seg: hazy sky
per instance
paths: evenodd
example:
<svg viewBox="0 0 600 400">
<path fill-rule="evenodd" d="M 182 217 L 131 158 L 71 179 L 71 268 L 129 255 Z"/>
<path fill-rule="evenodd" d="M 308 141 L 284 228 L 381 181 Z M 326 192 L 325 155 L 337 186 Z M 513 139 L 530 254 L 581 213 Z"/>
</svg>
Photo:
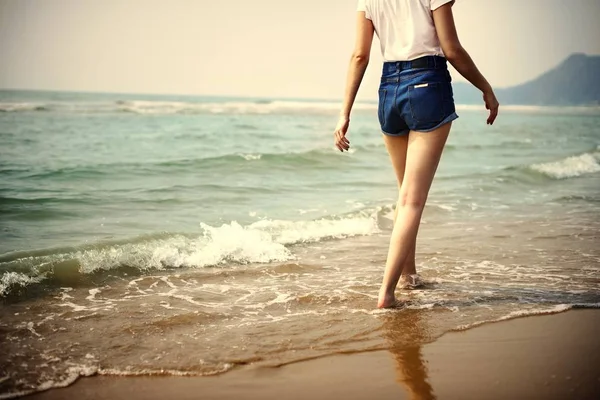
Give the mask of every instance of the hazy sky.
<svg viewBox="0 0 600 400">
<path fill-rule="evenodd" d="M 208 94 L 218 95 L 335 98 L 341 98 L 348 59 L 353 46 L 356 0 L 0 0 L 0 88 L 11 88 L 146 93 Z M 453 6 L 461 41 L 494 86 L 509 86 L 531 79 L 557 64 L 574 51 L 600 55 L 600 0 L 460 0 Z M 375 38 L 371 64 L 360 97 L 375 98 L 381 64 L 378 42 Z"/>
</svg>

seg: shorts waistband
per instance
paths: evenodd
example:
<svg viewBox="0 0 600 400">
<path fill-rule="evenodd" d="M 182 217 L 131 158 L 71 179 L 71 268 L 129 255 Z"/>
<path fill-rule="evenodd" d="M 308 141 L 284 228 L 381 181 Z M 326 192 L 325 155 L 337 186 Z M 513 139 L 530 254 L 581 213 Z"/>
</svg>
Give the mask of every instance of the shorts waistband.
<svg viewBox="0 0 600 400">
<path fill-rule="evenodd" d="M 442 69 L 447 68 L 447 62 L 445 58 L 440 56 L 425 56 L 409 61 L 395 61 L 385 62 L 383 65 L 383 70 L 384 74 L 398 72 L 403 70 L 412 69 Z"/>
</svg>

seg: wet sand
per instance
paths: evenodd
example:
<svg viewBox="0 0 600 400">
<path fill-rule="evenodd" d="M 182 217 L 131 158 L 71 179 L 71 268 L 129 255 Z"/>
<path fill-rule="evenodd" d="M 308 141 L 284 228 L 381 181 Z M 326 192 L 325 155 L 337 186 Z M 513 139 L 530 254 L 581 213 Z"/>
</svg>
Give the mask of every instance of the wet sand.
<svg viewBox="0 0 600 400">
<path fill-rule="evenodd" d="M 219 376 L 198 378 L 156 377 L 114 377 L 100 376 L 81 379 L 68 388 L 52 390 L 27 397 L 34 400 L 79 399 L 238 399 L 330 399 L 336 397 L 350 399 L 600 399 L 600 310 L 574 310 L 562 314 L 530 317 L 484 325 L 467 331 L 449 333 L 433 343 L 415 347 L 394 346 L 394 337 L 387 337 L 391 350 L 332 356 L 274 368 L 260 368 L 249 366 Z"/>
</svg>

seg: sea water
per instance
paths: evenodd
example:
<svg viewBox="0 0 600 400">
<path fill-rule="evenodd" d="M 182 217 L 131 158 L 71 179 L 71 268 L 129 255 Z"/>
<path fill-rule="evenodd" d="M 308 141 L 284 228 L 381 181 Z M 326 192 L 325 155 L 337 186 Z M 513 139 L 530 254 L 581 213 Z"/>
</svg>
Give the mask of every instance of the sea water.
<svg viewBox="0 0 600 400">
<path fill-rule="evenodd" d="M 432 188 L 419 234 L 416 267 L 427 283 L 422 289 L 396 293 L 407 304 L 403 310 L 375 310 L 376 300 L 385 262 L 398 186 L 377 124 L 376 103 L 358 103 L 353 114 L 349 135 L 351 151 L 341 154 L 332 144 L 339 102 L 276 99 L 252 99 L 1 91 L 0 100 L 0 352 L 0 398 L 69 384 L 82 375 L 210 375 L 226 372 L 241 365 L 275 366 L 336 353 L 414 346 L 431 341 L 447 331 L 465 329 L 487 322 L 581 307 L 599 307 L 600 292 L 600 110 L 592 108 L 503 107 L 495 126 L 485 126 L 485 109 L 460 106 Z"/>
</svg>

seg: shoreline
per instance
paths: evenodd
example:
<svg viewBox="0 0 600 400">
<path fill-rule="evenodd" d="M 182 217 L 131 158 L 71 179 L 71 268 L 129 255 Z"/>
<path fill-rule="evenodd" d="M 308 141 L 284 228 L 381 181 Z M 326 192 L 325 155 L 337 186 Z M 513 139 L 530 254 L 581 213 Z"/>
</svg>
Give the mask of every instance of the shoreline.
<svg viewBox="0 0 600 400">
<path fill-rule="evenodd" d="M 53 389 L 28 395 L 26 399 L 51 400 L 70 398 L 85 399 L 161 399 L 170 396 L 180 399 L 281 399 L 329 398 L 341 395 L 348 399 L 386 398 L 403 399 L 468 399 L 472 398 L 499 399 L 563 399 L 568 398 L 591 399 L 600 397 L 600 316 L 600 310 L 569 310 L 558 314 L 523 317 L 481 325 L 464 331 L 450 331 L 432 343 L 419 346 L 345 355 L 334 355 L 277 367 L 243 367 L 215 377 L 132 377 L 97 376 L 79 379 L 67 388 Z"/>
</svg>

